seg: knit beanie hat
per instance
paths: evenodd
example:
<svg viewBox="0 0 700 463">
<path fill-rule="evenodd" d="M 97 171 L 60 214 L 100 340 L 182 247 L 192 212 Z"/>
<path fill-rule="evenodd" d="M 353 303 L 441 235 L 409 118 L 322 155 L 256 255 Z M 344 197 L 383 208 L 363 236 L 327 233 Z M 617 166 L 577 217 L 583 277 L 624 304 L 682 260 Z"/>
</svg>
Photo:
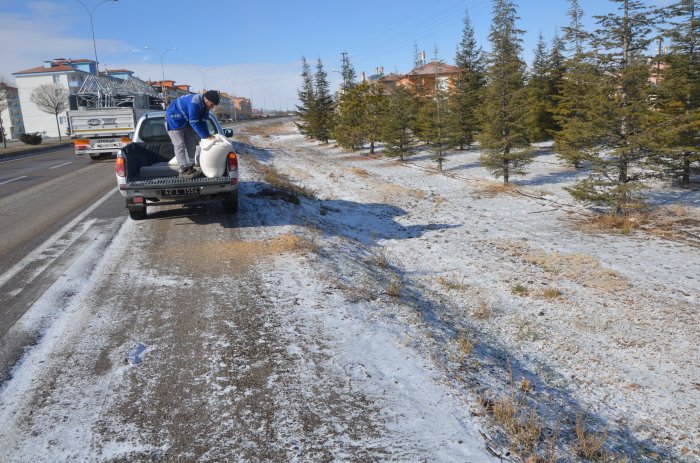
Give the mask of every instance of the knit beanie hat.
<svg viewBox="0 0 700 463">
<path fill-rule="evenodd" d="M 220 101 L 220 97 L 218 92 L 214 90 L 210 90 L 205 92 L 203 96 L 216 105 L 218 105 Z"/>
</svg>

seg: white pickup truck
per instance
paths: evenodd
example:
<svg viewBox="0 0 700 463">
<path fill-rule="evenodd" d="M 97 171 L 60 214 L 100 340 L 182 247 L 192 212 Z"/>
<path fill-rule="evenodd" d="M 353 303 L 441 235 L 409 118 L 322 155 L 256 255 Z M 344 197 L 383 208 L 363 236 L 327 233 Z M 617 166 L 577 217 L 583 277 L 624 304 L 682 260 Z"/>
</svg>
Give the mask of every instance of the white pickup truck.
<svg viewBox="0 0 700 463">
<path fill-rule="evenodd" d="M 76 155 L 88 154 L 94 160 L 115 154 L 120 149 L 131 141 L 130 136 L 134 131 L 136 122 L 146 110 L 140 110 L 129 107 L 110 107 L 108 108 L 91 108 L 67 111 L 67 115 L 71 136 L 74 141 Z"/>
<path fill-rule="evenodd" d="M 233 214 L 238 211 L 238 157 L 232 149 L 225 160 L 226 164 L 224 174 L 220 177 L 209 178 L 203 176 L 187 179 L 179 178 L 179 167 L 171 161 L 174 156 L 174 149 L 165 127 L 165 111 L 153 111 L 145 114 L 139 119 L 132 141 L 118 152 L 115 166 L 117 186 L 126 203 L 131 219 L 142 220 L 147 218 L 147 206 L 163 206 L 175 204 L 188 204 L 221 200 L 224 213 Z M 214 115 L 209 112 L 208 127 L 210 134 L 221 134 L 228 138 L 232 137 L 233 132 L 231 128 L 223 129 Z"/>
</svg>

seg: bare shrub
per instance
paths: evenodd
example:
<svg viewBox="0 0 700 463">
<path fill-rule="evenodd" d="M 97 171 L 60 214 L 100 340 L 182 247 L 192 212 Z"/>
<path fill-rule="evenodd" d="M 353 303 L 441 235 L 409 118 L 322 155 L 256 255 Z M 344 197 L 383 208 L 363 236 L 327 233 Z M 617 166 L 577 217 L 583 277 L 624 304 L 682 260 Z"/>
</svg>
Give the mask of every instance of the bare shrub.
<svg viewBox="0 0 700 463">
<path fill-rule="evenodd" d="M 542 298 L 549 299 L 557 299 L 561 297 L 562 297 L 562 292 L 558 289 L 549 287 L 544 289 L 543 289 L 540 294 Z"/>
<path fill-rule="evenodd" d="M 443 287 L 448 290 L 465 291 L 469 286 L 459 281 L 455 278 L 450 278 L 441 276 L 437 278 L 437 283 Z"/>
<path fill-rule="evenodd" d="M 579 456 L 589 459 L 598 459 L 602 454 L 607 438 L 607 429 L 601 434 L 597 434 L 587 429 L 584 419 L 579 413 L 576 418 L 575 434 L 577 439 L 577 443 L 576 445 Z"/>
<path fill-rule="evenodd" d="M 459 362 L 462 363 L 466 357 L 470 355 L 477 344 L 466 337 L 466 336 L 462 335 L 458 341 L 459 349 Z"/>
<path fill-rule="evenodd" d="M 528 288 L 523 285 L 519 283 L 516 283 L 511 289 L 512 293 L 519 296 L 525 296 L 529 295 L 529 291 Z"/>
<path fill-rule="evenodd" d="M 402 289 L 403 289 L 403 285 L 400 279 L 396 276 L 394 276 L 387 286 L 386 294 L 391 297 L 395 299 L 400 298 Z"/>
</svg>

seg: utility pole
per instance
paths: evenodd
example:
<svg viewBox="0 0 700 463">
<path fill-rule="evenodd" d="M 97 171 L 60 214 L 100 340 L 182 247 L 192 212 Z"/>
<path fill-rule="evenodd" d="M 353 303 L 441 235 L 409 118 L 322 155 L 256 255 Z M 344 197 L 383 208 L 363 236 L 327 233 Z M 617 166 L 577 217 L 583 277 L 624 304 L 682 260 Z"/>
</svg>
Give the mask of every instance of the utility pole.
<svg viewBox="0 0 700 463">
<path fill-rule="evenodd" d="M 346 52 L 342 52 L 341 55 L 342 68 L 343 86 L 344 90 L 347 91 L 349 86 L 347 71 L 349 67 L 348 57 L 348 53 Z"/>
</svg>

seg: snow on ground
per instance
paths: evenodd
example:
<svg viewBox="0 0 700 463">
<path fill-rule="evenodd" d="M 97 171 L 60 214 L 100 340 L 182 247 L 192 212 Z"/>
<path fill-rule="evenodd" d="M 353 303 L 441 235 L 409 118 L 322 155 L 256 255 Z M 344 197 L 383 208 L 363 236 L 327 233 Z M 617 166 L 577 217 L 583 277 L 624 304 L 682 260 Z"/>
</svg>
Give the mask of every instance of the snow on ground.
<svg viewBox="0 0 700 463">
<path fill-rule="evenodd" d="M 401 298 L 414 307 L 404 314 L 405 320 L 419 316 L 430 339 L 438 339 L 425 353 L 443 358 L 451 375 L 472 386 L 472 392 L 497 396 L 508 388 L 511 367 L 517 383 L 522 376 L 535 384 L 533 403 L 547 404 L 564 429 L 574 427 L 570 417 L 583 414 L 599 432 L 607 430 L 611 447 L 635 460 L 663 458 L 700 459 L 700 313 L 700 261 L 697 241 L 663 239 L 640 231 L 629 234 L 583 233 L 574 222 L 591 215 L 563 190 L 582 174 L 562 165 L 548 145 L 540 145 L 528 176 L 514 180 L 519 192 L 499 195 L 498 186 L 479 165 L 477 151 L 449 153 L 443 173 L 438 173 L 429 153 L 420 152 L 405 163 L 364 153 L 348 153 L 332 145 L 323 145 L 292 135 L 294 128 L 289 124 L 285 135 L 251 137 L 253 145 L 270 149 L 254 152 L 257 158 L 317 193 L 318 201 L 309 207 L 319 208 L 318 227 L 326 233 L 359 242 L 386 260 L 402 289 Z M 659 185 L 647 193 L 654 204 L 681 203 L 697 215 L 700 192 Z M 455 360 L 446 354 L 462 336 L 476 341 L 474 369 L 448 368 Z M 360 282 L 370 294 L 383 290 L 374 282 Z M 357 280 L 347 284 L 357 291 Z"/>
<path fill-rule="evenodd" d="M 506 456 L 509 444 L 491 418 L 490 404 L 517 393 L 518 406 L 534 410 L 545 427 L 539 450 L 556 438 L 547 432 L 558 427 L 557 459 L 576 462 L 575 416 L 584 416 L 592 433 L 607 434 L 607 447 L 613 455 L 627 455 L 630 461 L 697 461 L 700 457 L 699 249 L 695 240 L 673 240 L 635 231 L 627 235 L 581 232 L 575 221 L 591 215 L 562 190 L 581 174 L 562 166 L 548 145 L 540 145 L 529 175 L 516 181 L 517 191 L 503 192 L 479 165 L 477 151 L 450 153 L 441 174 L 428 153 L 417 153 L 406 162 L 344 150 L 304 140 L 291 123 L 272 123 L 271 134 L 247 135 L 256 147 L 242 150 L 241 210 L 235 219 L 178 208 L 155 213 L 145 222 L 126 221 L 114 239 L 98 238 L 28 313 L 46 325 L 38 344 L 28 351 L 0 392 L 0 456 L 9 461 L 322 461 L 498 461 L 487 450 Z M 271 194 L 257 163 L 268 165 L 316 193 L 314 198 L 301 197 L 298 206 Z M 656 204 L 682 200 L 691 210 L 698 208 L 698 192 L 664 187 L 649 192 Z"/>
</svg>

